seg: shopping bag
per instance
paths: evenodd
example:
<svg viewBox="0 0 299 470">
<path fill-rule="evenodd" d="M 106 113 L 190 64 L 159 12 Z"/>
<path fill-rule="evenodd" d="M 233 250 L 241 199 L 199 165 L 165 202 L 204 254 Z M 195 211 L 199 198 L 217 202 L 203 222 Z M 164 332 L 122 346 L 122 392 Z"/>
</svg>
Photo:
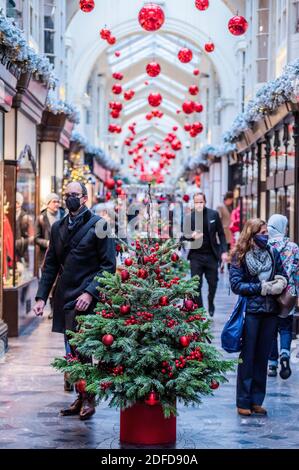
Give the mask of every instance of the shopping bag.
<svg viewBox="0 0 299 470">
<path fill-rule="evenodd" d="M 222 332 L 221 337 L 221 343 L 222 347 L 226 352 L 231 353 L 235 353 L 240 351 L 242 346 L 242 339 L 244 322 L 247 302 L 247 298 L 240 296 L 229 319 L 225 325 Z"/>
</svg>

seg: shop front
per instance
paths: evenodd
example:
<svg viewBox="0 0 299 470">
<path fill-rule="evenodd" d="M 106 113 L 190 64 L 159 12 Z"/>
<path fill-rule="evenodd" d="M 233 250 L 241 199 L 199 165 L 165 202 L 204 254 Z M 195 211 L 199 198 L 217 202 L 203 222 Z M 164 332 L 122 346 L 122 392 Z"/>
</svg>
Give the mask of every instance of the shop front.
<svg viewBox="0 0 299 470">
<path fill-rule="evenodd" d="M 37 143 L 37 127 L 40 123 L 48 91 L 47 86 L 33 78 L 29 73 L 21 75 L 16 85 L 17 92 L 13 99 L 12 108 L 5 116 L 4 137 L 4 205 L 5 215 L 3 227 L 4 237 L 10 250 L 3 258 L 3 317 L 8 326 L 8 336 L 18 336 L 24 327 L 28 325 L 33 319 L 32 310 L 37 284 L 35 261 L 34 226 L 37 210 L 39 187 L 39 170 L 38 166 L 39 154 L 39 147 Z"/>
</svg>

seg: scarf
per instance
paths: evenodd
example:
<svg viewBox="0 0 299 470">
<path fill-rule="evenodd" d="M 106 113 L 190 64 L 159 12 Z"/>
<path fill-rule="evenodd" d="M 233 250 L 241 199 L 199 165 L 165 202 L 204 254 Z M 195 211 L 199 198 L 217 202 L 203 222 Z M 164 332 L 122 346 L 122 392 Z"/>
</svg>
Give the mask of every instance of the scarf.
<svg viewBox="0 0 299 470">
<path fill-rule="evenodd" d="M 48 208 L 46 212 L 51 228 L 56 221 L 60 220 L 60 211 L 58 210 L 56 214 L 52 213 Z"/>
<path fill-rule="evenodd" d="M 78 214 L 74 216 L 71 216 L 71 214 L 69 214 L 68 219 L 68 230 L 71 232 L 78 229 L 84 222 L 84 217 L 87 211 L 89 211 L 89 209 L 85 206 L 83 206 Z"/>
<path fill-rule="evenodd" d="M 270 254 L 267 250 L 263 250 L 257 247 L 256 247 L 246 253 L 245 258 L 247 267 L 249 271 L 252 276 L 258 276 L 260 281 L 268 281 L 271 275 L 273 263 L 272 264 L 272 259 Z"/>
</svg>

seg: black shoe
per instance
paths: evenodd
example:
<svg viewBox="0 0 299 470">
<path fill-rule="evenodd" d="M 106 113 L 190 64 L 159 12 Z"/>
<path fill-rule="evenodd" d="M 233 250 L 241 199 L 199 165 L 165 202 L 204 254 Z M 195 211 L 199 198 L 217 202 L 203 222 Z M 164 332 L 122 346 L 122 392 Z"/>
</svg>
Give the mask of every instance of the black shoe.
<svg viewBox="0 0 299 470">
<path fill-rule="evenodd" d="M 292 372 L 290 366 L 290 360 L 288 356 L 282 356 L 280 360 L 281 369 L 280 370 L 279 374 L 281 378 L 285 380 L 289 378 Z"/>
<path fill-rule="evenodd" d="M 268 376 L 271 377 L 276 377 L 277 375 L 277 367 L 273 365 L 269 365 L 268 370 Z"/>
<path fill-rule="evenodd" d="M 68 408 L 64 409 L 61 410 L 60 413 L 62 416 L 68 416 L 79 415 L 83 404 L 83 398 L 80 396 L 77 397 L 77 398 Z"/>
<path fill-rule="evenodd" d="M 210 309 L 209 310 L 209 316 L 212 317 L 214 316 L 215 310 L 216 309 L 212 308 Z"/>
</svg>

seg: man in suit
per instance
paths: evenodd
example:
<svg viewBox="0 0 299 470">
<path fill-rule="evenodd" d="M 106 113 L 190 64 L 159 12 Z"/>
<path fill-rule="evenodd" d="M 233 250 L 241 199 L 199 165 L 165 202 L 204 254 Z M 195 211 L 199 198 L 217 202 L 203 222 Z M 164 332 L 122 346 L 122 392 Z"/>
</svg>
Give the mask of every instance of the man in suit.
<svg viewBox="0 0 299 470">
<path fill-rule="evenodd" d="M 187 236 L 184 237 L 192 241 L 191 248 L 188 257 L 190 261 L 192 277 L 198 275 L 200 279 L 199 284 L 199 295 L 195 300 L 199 307 L 203 307 L 203 303 L 201 291 L 203 274 L 204 273 L 209 286 L 208 303 L 209 316 L 213 317 L 215 311 L 214 300 L 217 288 L 218 280 L 218 269 L 220 261 L 227 262 L 227 245 L 223 227 L 218 212 L 206 207 L 206 196 L 200 192 L 194 195 L 194 209 L 191 213 L 189 223 L 186 224 L 187 230 Z"/>
<path fill-rule="evenodd" d="M 44 307 L 53 286 L 56 281 L 53 297 L 53 326 L 52 331 L 65 334 L 66 330 L 76 330 L 76 315 L 92 314 L 96 305 L 98 297 L 97 287 L 98 283 L 95 278 L 100 276 L 105 271 L 114 273 L 116 268 L 116 259 L 114 239 L 106 235 L 100 237 L 95 225 L 102 219 L 91 212 L 86 206 L 88 198 L 86 186 L 79 182 L 72 182 L 66 188 L 65 199 L 69 214 L 61 220 L 54 223 L 51 230 L 50 241 L 39 284 L 34 311 L 37 316 L 43 315 Z M 89 394 L 79 393 L 78 398 L 69 408 L 62 410 L 62 414 L 66 416 L 78 414 L 82 420 L 90 418 L 95 412 L 95 398 Z M 107 229 L 107 223 L 105 222 L 103 229 Z M 81 359 L 87 361 L 86 357 Z"/>
</svg>

